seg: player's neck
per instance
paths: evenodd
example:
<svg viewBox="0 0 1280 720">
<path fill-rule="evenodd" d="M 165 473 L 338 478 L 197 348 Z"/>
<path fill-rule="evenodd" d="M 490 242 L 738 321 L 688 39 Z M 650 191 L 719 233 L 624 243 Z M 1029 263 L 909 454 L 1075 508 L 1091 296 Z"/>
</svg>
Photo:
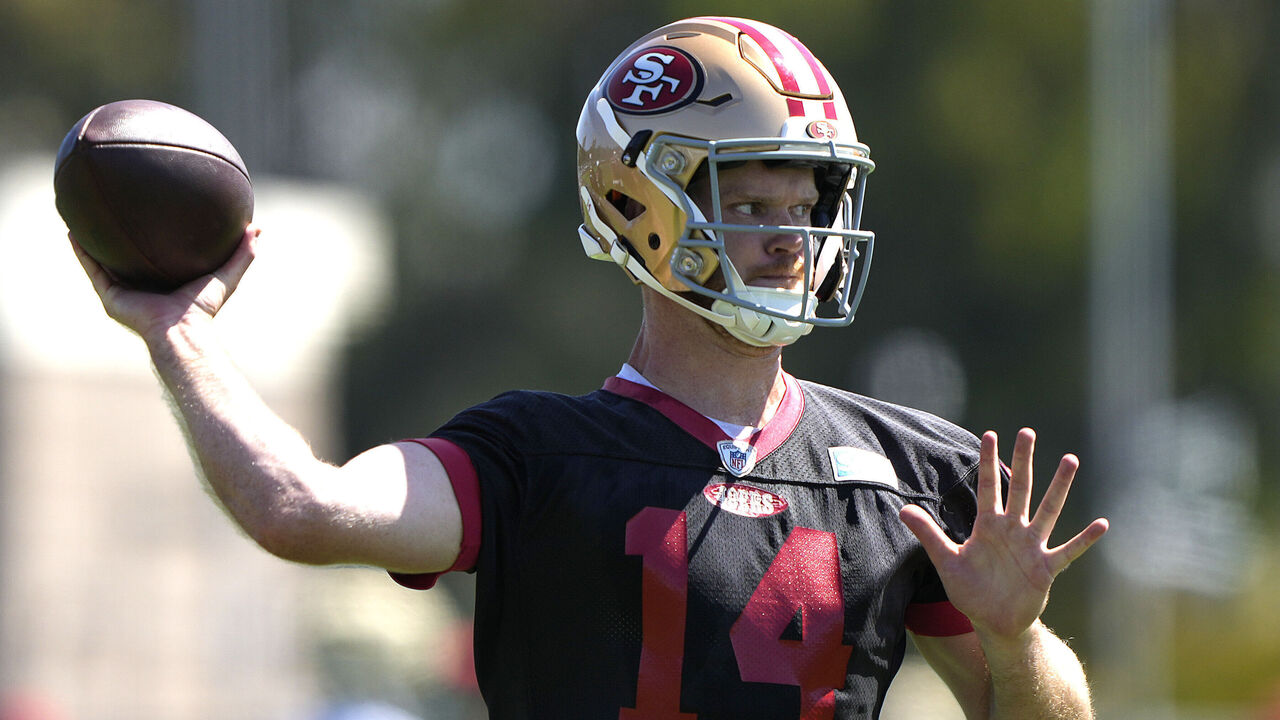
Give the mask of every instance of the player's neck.
<svg viewBox="0 0 1280 720">
<path fill-rule="evenodd" d="M 767 423 L 781 403 L 785 388 L 781 365 L 781 348 L 757 348 L 748 346 L 733 338 L 721 328 L 653 293 L 646 303 L 643 323 L 628 362 L 647 379 L 663 391 L 704 415 L 724 421 L 758 427 Z"/>
</svg>

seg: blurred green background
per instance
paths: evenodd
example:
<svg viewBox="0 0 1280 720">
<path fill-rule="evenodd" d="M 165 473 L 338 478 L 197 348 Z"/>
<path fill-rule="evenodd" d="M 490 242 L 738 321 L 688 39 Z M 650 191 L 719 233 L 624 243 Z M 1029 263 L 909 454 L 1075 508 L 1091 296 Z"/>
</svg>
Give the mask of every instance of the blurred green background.
<svg viewBox="0 0 1280 720">
<path fill-rule="evenodd" d="M 590 392 L 626 358 L 638 321 L 638 294 L 613 267 L 583 259 L 577 239 L 573 133 L 581 101 L 606 65 L 633 39 L 664 22 L 694 14 L 735 14 L 775 23 L 803 40 L 837 77 L 878 168 L 869 181 L 863 226 L 878 233 L 874 269 L 858 320 L 846 331 L 817 331 L 788 351 L 786 365 L 796 375 L 933 409 L 976 431 L 1038 428 L 1041 459 L 1077 451 L 1085 465 L 1064 526 L 1076 527 L 1126 501 L 1127 466 L 1100 436 L 1093 334 L 1108 312 L 1091 307 L 1098 197 L 1097 32 L 1100 2 L 868 0 L 604 3 L 581 0 L 228 0 L 4 0 L 0 13 L 0 162 L 32 152 L 53 154 L 66 129 L 91 108 L 119 98 L 148 97 L 181 105 L 207 118 L 236 144 L 254 176 L 301 177 L 347 184 L 373 196 L 392 221 L 397 293 L 378 323 L 349 339 L 338 385 L 343 453 L 430 430 L 459 409 L 513 387 Z M 1126 660 L 1111 646 L 1116 604 L 1156 602 L 1165 620 L 1157 629 L 1129 629 L 1168 664 L 1150 684 L 1173 705 L 1161 717 L 1279 717 L 1280 649 L 1274 599 L 1280 592 L 1280 442 L 1280 270 L 1280 5 L 1272 0 L 1112 1 L 1113 8 L 1153 8 L 1164 21 L 1159 37 L 1167 155 L 1161 168 L 1169 330 L 1162 401 L 1191 400 L 1230 442 L 1204 450 L 1205 473 L 1231 470 L 1235 517 L 1226 580 L 1210 588 L 1161 571 L 1134 580 L 1124 569 L 1160 544 L 1143 534 L 1110 557 L 1093 552 L 1060 578 L 1045 618 L 1090 662 L 1102 694 L 1123 692 Z M 1223 534 L 1198 535 L 1201 519 L 1164 505 L 1143 506 L 1192 547 Z"/>
</svg>

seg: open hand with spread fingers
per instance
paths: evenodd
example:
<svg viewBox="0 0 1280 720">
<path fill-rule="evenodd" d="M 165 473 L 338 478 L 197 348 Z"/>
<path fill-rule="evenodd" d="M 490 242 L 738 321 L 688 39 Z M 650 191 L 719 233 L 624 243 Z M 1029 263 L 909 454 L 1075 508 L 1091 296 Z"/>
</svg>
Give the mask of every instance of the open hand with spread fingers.
<svg viewBox="0 0 1280 720">
<path fill-rule="evenodd" d="M 1048 542 L 1063 508 L 1080 462 L 1071 453 L 1062 458 L 1051 482 L 1033 516 L 1030 511 L 1033 482 L 1034 431 L 1026 427 L 1018 433 L 1013 454 L 1007 502 L 1003 498 L 996 432 L 989 431 L 982 436 L 977 498 L 977 515 L 971 535 L 962 545 L 952 541 L 924 509 L 910 504 L 900 511 L 900 517 L 923 546 L 939 574 L 952 604 L 969 618 L 976 631 L 993 639 L 1017 639 L 1035 623 L 1046 606 L 1050 586 L 1058 574 L 1102 537 L 1108 527 L 1107 520 L 1098 518 L 1064 544 L 1050 549 Z"/>
</svg>

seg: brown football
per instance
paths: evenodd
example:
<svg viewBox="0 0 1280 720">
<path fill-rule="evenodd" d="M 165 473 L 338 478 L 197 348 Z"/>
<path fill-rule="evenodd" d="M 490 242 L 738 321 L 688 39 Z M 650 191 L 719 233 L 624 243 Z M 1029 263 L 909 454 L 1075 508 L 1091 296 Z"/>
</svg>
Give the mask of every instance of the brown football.
<svg viewBox="0 0 1280 720">
<path fill-rule="evenodd" d="M 78 244 L 119 281 L 140 289 L 167 292 L 217 269 L 232 256 L 253 214 L 254 198 L 250 175 L 234 146 L 210 123 L 182 108 L 153 100 L 124 100 L 100 106 L 84 116 L 66 135 L 56 157 L 54 180 L 56 206 Z"/>
</svg>

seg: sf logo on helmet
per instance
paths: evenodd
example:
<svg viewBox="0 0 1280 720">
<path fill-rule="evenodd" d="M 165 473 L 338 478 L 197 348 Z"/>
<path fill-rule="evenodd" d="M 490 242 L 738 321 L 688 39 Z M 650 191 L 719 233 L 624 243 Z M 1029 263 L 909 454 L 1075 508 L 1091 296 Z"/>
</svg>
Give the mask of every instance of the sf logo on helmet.
<svg viewBox="0 0 1280 720">
<path fill-rule="evenodd" d="M 667 85 L 673 94 L 677 91 L 681 83 L 680 79 L 664 74 L 667 65 L 676 59 L 675 55 L 650 52 L 637 58 L 622 80 L 632 83 L 636 86 L 632 95 L 620 101 L 635 106 L 643 106 L 645 102 L 640 99 L 642 94 L 648 94 L 651 100 L 656 99 L 663 90 L 663 83 Z"/>
<path fill-rule="evenodd" d="M 695 100 L 703 84 L 703 74 L 700 66 L 688 53 L 673 47 L 662 46 L 642 49 L 629 56 L 614 69 L 606 84 L 606 95 L 610 103 L 616 110 L 632 114 L 650 114 L 677 109 Z"/>
</svg>

